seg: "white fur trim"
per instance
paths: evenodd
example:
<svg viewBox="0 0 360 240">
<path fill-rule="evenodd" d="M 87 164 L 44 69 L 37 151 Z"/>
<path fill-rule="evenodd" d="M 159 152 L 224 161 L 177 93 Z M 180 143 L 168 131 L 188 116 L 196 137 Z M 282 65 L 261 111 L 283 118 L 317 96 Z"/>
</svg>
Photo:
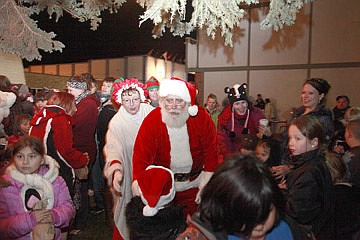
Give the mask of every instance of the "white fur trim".
<svg viewBox="0 0 360 240">
<path fill-rule="evenodd" d="M 159 96 L 161 97 L 165 97 L 169 95 L 173 95 L 177 96 L 181 98 L 185 101 L 191 103 L 191 98 L 189 92 L 189 91 L 186 85 L 183 81 L 177 80 L 175 80 L 165 79 L 161 81 L 159 91 Z"/>
<path fill-rule="evenodd" d="M 196 116 L 198 112 L 198 106 L 197 105 L 193 105 L 188 107 L 188 111 L 190 116 Z"/>
<path fill-rule="evenodd" d="M 147 205 L 143 208 L 143 215 L 146 216 L 153 216 L 157 214 L 159 210 L 160 209 L 149 207 L 151 206 Z"/>
<path fill-rule="evenodd" d="M 202 190 L 202 189 L 209 181 L 213 174 L 213 172 L 202 171 L 200 175 L 199 189 Z"/>
<path fill-rule="evenodd" d="M 57 162 L 51 157 L 46 155 L 45 158 L 45 164 L 48 165 L 49 169 L 43 176 L 38 174 L 23 174 L 17 170 L 14 164 L 10 165 L 7 170 L 12 177 L 16 180 L 24 184 L 21 190 L 21 195 L 23 202 L 25 201 L 25 193 L 27 189 L 33 188 L 37 190 L 41 196 L 42 200 L 48 200 L 46 209 L 52 209 L 54 205 L 54 192 L 52 182 L 57 178 L 59 171 L 59 166 Z M 24 205 L 24 210 L 27 211 L 25 204 Z"/>
</svg>

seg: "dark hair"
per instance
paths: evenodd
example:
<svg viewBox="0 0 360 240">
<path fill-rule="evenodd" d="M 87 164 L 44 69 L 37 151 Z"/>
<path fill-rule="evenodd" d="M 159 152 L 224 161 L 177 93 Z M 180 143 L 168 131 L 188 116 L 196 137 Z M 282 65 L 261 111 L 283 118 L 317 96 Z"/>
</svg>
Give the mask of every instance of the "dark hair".
<svg viewBox="0 0 360 240">
<path fill-rule="evenodd" d="M 324 97 L 321 99 L 319 104 L 325 104 L 326 100 L 326 96 L 327 96 L 329 89 L 330 91 L 331 86 L 327 81 L 321 78 L 309 78 L 311 79 L 307 79 L 304 83 L 303 86 L 307 84 L 308 84 L 315 88 L 319 93 L 320 94 L 324 94 Z"/>
<path fill-rule="evenodd" d="M 217 102 L 217 96 L 215 94 L 211 93 L 207 96 L 207 99 L 210 99 L 208 98 L 213 99 Z"/>
<path fill-rule="evenodd" d="M 0 75 L 0 90 L 4 92 L 9 92 L 11 89 L 11 83 L 7 76 L 3 75 Z"/>
<path fill-rule="evenodd" d="M 124 96 L 131 96 L 135 93 L 139 93 L 139 97 L 140 95 L 140 94 L 138 90 L 134 87 L 131 87 L 125 90 L 121 93 L 121 97 Z"/>
<path fill-rule="evenodd" d="M 31 120 L 31 116 L 28 114 L 19 114 L 15 116 L 15 118 L 13 128 L 13 133 L 14 135 L 18 135 L 22 136 L 23 135 L 27 135 L 21 129 L 20 125 L 25 121 L 29 121 Z"/>
<path fill-rule="evenodd" d="M 270 103 L 271 102 L 269 98 L 266 98 L 265 101 L 265 103 Z"/>
<path fill-rule="evenodd" d="M 54 92 L 52 90 L 44 89 L 39 91 L 35 94 L 35 102 L 47 100 L 52 96 Z"/>
<path fill-rule="evenodd" d="M 349 96 L 344 95 L 340 95 L 336 97 L 336 101 L 337 101 L 342 98 L 346 99 L 346 100 L 350 105 L 350 101 L 348 97 Z"/>
<path fill-rule="evenodd" d="M 318 119 L 312 116 L 306 115 L 301 115 L 300 117 L 293 119 L 290 125 L 293 125 L 297 127 L 302 134 L 303 135 L 310 140 L 317 138 L 318 140 L 318 146 L 321 147 L 325 144 L 326 144 L 326 140 L 325 131 L 322 124 L 320 123 Z"/>
<path fill-rule="evenodd" d="M 199 207 L 200 217 L 203 220 L 209 221 L 215 231 L 225 231 L 229 234 L 233 234 L 243 236 L 248 236 L 256 225 L 260 224 L 266 220 L 273 206 L 279 211 L 283 211 L 283 200 L 276 183 L 271 174 L 268 167 L 259 160 L 253 156 L 241 156 L 236 158 L 228 159 L 221 163 L 208 183 L 204 188 L 201 197 L 201 202 Z"/>
<path fill-rule="evenodd" d="M 39 138 L 32 136 L 26 136 L 16 141 L 18 142 L 13 143 L 11 147 L 11 155 L 12 157 L 15 155 L 24 148 L 27 147 L 29 147 L 34 151 L 41 155 L 45 155 L 45 149 L 43 143 Z"/>
<path fill-rule="evenodd" d="M 109 82 L 114 83 L 115 80 L 117 80 L 113 77 L 105 77 L 103 80 L 103 82 Z"/>
</svg>

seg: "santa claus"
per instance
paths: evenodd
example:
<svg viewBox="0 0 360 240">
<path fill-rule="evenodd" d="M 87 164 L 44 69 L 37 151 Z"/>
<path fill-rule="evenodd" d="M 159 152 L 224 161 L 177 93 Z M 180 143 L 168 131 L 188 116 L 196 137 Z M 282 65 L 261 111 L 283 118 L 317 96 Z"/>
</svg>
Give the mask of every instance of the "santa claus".
<svg viewBox="0 0 360 240">
<path fill-rule="evenodd" d="M 176 195 L 174 201 L 176 205 L 184 206 L 184 214 L 191 214 L 195 211 L 200 200 L 200 196 L 201 190 L 207 183 L 221 159 L 217 142 L 216 130 L 211 118 L 204 108 L 195 105 L 196 93 L 196 89 L 194 85 L 181 79 L 174 78 L 161 80 L 159 94 L 159 107 L 152 111 L 144 120 L 140 128 L 135 142 L 133 156 L 133 193 L 140 196 L 137 179 L 145 170 L 150 165 L 163 166 L 170 169 L 174 174 Z"/>
</svg>

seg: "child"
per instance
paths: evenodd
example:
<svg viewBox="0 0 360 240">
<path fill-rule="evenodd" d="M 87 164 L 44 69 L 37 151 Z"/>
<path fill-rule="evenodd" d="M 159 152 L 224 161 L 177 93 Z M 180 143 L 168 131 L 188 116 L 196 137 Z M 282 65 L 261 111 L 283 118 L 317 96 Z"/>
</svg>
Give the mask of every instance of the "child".
<svg viewBox="0 0 360 240">
<path fill-rule="evenodd" d="M 286 212 L 299 223 L 311 227 L 317 239 L 332 239 L 334 226 L 332 224 L 331 218 L 334 207 L 332 181 L 330 173 L 326 165 L 324 150 L 326 143 L 325 132 L 320 122 L 315 117 L 304 115 L 293 120 L 288 130 L 288 134 L 289 138 L 288 145 L 291 155 L 289 163 L 292 167 L 290 172 L 287 176 L 286 181 L 286 186 L 282 186 L 288 195 L 286 201 Z"/>
<path fill-rule="evenodd" d="M 360 235 L 360 214 L 358 206 L 359 193 L 353 188 L 349 182 L 349 180 L 345 178 L 347 169 L 345 163 L 339 154 L 327 154 L 326 158 L 328 165 L 332 178 L 334 186 L 335 210 L 335 216 L 334 214 L 336 236 L 336 240 L 344 240 L 359 239 Z"/>
<path fill-rule="evenodd" d="M 151 239 L 168 240 L 175 239 L 186 227 L 185 218 L 184 220 L 182 207 L 171 205 L 171 203 L 175 197 L 174 176 L 173 172 L 171 170 L 164 167 L 151 165 L 145 171 L 134 183 L 134 187 L 136 187 L 140 190 L 141 196 L 134 197 L 128 204 L 126 208 L 126 221 L 130 230 L 130 239 Z"/>
<path fill-rule="evenodd" d="M 259 141 L 259 138 L 254 134 L 245 134 L 241 136 L 241 144 L 240 153 L 244 155 L 255 155 L 255 153 L 256 147 Z"/>
<path fill-rule="evenodd" d="M 30 127 L 30 124 L 31 116 L 27 114 L 20 114 L 15 116 L 15 122 L 13 126 L 13 135 L 10 136 L 8 140 L 8 145 L 10 145 L 16 142 L 21 138 L 24 136 L 28 135 Z"/>
<path fill-rule="evenodd" d="M 197 211 L 192 217 L 188 217 L 189 226 L 186 230 L 178 239 L 210 239 L 225 240 L 229 239 L 234 240 L 262 240 L 267 239 L 286 240 L 297 239 L 301 240 L 312 239 L 312 235 L 310 232 L 282 214 L 283 205 L 282 196 L 268 168 L 261 162 L 253 156 L 241 156 L 237 158 L 228 159 L 219 166 L 201 194 L 201 202 Z"/>
<path fill-rule="evenodd" d="M 45 239 L 45 235 L 53 230 L 55 231 L 54 235 L 51 239 L 61 240 L 61 229 L 68 227 L 71 220 L 74 214 L 74 210 L 69 192 L 63 179 L 58 176 L 58 164 L 51 157 L 44 155 L 45 150 L 41 141 L 35 137 L 27 136 L 12 145 L 12 163 L 6 170 L 4 177 L 5 180 L 10 183 L 9 186 L 4 185 L 0 190 L 0 239 L 35 239 L 38 234 L 43 235 L 40 239 Z M 39 204 L 41 210 L 34 210 L 39 208 Z"/>
<path fill-rule="evenodd" d="M 263 162 L 269 167 L 271 167 L 276 166 L 280 164 L 278 152 L 279 152 L 279 146 L 275 141 L 269 140 L 262 140 L 260 141 L 259 141 L 256 147 L 256 154 L 257 158 Z"/>
</svg>

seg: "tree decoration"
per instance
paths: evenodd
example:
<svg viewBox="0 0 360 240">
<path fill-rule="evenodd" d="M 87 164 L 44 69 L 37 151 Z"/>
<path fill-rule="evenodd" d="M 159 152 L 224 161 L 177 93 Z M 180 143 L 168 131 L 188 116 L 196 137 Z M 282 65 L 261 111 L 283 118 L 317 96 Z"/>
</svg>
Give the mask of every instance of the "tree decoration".
<svg viewBox="0 0 360 240">
<path fill-rule="evenodd" d="M 49 15 L 49 18 L 56 17 L 56 21 L 62 16 L 64 11 L 68 13 L 75 18 L 82 22 L 89 21 L 92 30 L 96 30 L 101 22 L 101 15 L 102 11 L 107 10 L 111 13 L 117 13 L 120 8 L 127 0 L 3 0 L 0 9 L 0 47 L 5 52 L 17 54 L 20 57 L 31 61 L 35 59 L 41 60 L 40 49 L 46 52 L 61 51 L 65 47 L 63 43 L 55 40 L 56 34 L 52 32 L 46 32 L 37 27 L 37 22 L 30 18 L 32 16 L 46 10 Z M 243 7 L 247 5 L 254 5 L 259 3 L 259 0 L 194 0 L 190 1 L 184 0 L 136 0 L 145 9 L 144 14 L 139 17 L 139 25 L 148 20 L 152 21 L 154 25 L 153 37 L 161 37 L 167 28 L 175 36 L 183 36 L 197 29 L 201 29 L 205 28 L 208 36 L 214 39 L 218 30 L 224 39 L 224 45 L 233 46 L 233 31 L 240 23 L 245 14 Z M 283 24 L 290 25 L 294 24 L 298 11 L 302 8 L 304 4 L 313 0 L 270 0 L 269 11 L 266 17 L 261 23 L 261 29 L 272 28 L 276 31 L 282 28 Z M 187 5 L 191 3 L 193 8 L 190 20 L 185 20 Z"/>
</svg>

